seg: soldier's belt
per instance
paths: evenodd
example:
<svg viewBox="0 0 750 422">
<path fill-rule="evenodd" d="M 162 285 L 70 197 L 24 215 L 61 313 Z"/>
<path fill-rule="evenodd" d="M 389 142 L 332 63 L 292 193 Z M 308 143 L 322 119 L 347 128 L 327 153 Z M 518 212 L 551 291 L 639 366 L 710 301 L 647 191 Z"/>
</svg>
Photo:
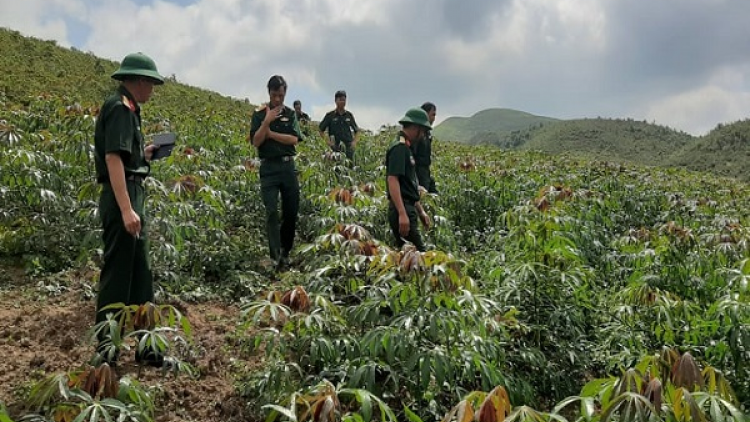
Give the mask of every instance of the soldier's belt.
<svg viewBox="0 0 750 422">
<path fill-rule="evenodd" d="M 294 156 L 279 156 L 281 157 L 263 158 L 260 159 L 261 163 L 270 162 L 290 162 L 294 161 Z"/>
</svg>

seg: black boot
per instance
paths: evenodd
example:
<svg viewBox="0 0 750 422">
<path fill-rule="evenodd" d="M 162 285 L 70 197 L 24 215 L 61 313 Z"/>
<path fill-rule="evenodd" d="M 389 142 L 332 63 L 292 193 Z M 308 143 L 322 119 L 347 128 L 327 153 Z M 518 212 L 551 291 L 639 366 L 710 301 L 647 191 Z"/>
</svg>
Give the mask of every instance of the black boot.
<svg viewBox="0 0 750 422">
<path fill-rule="evenodd" d="M 149 348 L 144 351 L 136 350 L 135 359 L 137 363 L 141 365 L 145 365 L 159 368 L 163 367 L 165 359 L 163 354 L 156 352 Z"/>
</svg>

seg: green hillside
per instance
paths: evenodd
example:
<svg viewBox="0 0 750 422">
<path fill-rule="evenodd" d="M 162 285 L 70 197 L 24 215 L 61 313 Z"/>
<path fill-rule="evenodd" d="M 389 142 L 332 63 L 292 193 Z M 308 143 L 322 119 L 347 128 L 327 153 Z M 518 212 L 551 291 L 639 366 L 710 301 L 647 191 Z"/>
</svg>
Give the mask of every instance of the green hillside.
<svg viewBox="0 0 750 422">
<path fill-rule="evenodd" d="M 15 31 L 0 28 L 0 43 L 3 47 L 0 62 L 0 100 L 12 104 L 28 103 L 30 97 L 47 96 L 60 98 L 69 105 L 78 104 L 84 107 L 97 107 L 118 85 L 110 76 L 118 67 L 118 63 L 97 57 L 90 53 L 60 47 L 53 41 L 45 41 L 30 37 L 26 37 Z M 252 112 L 254 106 L 245 101 L 226 97 L 210 91 L 180 83 L 173 76 L 167 78 L 166 84 L 157 88 L 148 106 L 159 111 L 158 116 L 150 115 L 151 120 L 169 121 L 172 129 L 177 129 L 184 120 L 194 113 L 208 119 L 220 115 L 231 115 L 244 116 Z"/>
<path fill-rule="evenodd" d="M 500 108 L 494 108 L 481 111 L 470 117 L 450 117 L 435 127 L 434 134 L 438 139 L 474 144 L 494 144 L 493 140 L 502 138 L 514 131 L 519 131 L 557 121 L 557 119 L 535 115 L 517 110 Z"/>
<path fill-rule="evenodd" d="M 603 160 L 625 161 L 647 165 L 664 165 L 671 154 L 693 142 L 695 138 L 686 133 L 676 131 L 666 127 L 630 119 L 598 119 L 582 119 L 562 121 L 533 130 L 511 134 L 507 143 L 515 145 L 524 150 L 538 150 L 554 154 L 567 153 Z"/>
<path fill-rule="evenodd" d="M 692 170 L 713 172 L 718 175 L 734 177 L 746 181 L 750 181 L 750 168 L 748 164 L 750 160 L 750 120 L 744 120 L 725 125 L 721 125 L 694 143 L 687 145 L 670 157 L 669 164 L 675 166 L 681 166 Z"/>
</svg>

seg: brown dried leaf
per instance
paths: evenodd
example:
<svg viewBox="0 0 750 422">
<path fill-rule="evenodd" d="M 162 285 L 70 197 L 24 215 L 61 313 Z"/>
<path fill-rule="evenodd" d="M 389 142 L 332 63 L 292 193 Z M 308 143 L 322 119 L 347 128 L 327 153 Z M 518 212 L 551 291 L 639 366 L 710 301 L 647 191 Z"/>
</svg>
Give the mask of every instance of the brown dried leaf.
<svg viewBox="0 0 750 422">
<path fill-rule="evenodd" d="M 336 404 L 333 398 L 329 395 L 323 400 L 319 400 L 315 405 L 315 409 L 313 413 L 313 422 L 331 422 L 335 421 L 335 412 Z"/>
<path fill-rule="evenodd" d="M 374 183 L 370 182 L 363 184 L 359 186 L 359 190 L 364 193 L 369 194 L 367 195 L 373 196 L 376 191 L 376 187 Z"/>
<path fill-rule="evenodd" d="M 457 416 L 456 422 L 471 422 L 474 418 L 474 411 L 473 407 L 471 403 L 463 399 L 458 405 Z"/>
<path fill-rule="evenodd" d="M 538 210 L 542 212 L 547 212 L 551 207 L 551 205 L 549 201 L 546 196 L 539 199 L 535 200 L 535 205 Z"/>
<path fill-rule="evenodd" d="M 370 233 L 363 227 L 355 224 L 336 224 L 335 230 L 343 237 L 347 240 L 369 240 L 371 237 Z"/>
<path fill-rule="evenodd" d="M 682 387 L 690 391 L 694 391 L 698 388 L 703 388 L 704 382 L 700 369 L 692 356 L 689 352 L 685 352 L 677 363 L 676 362 L 672 369 L 672 383 L 678 387 Z"/>
<path fill-rule="evenodd" d="M 151 301 L 137 307 L 133 320 L 134 330 L 150 330 L 154 329 L 159 320 L 159 315 L 158 308 Z"/>
<path fill-rule="evenodd" d="M 61 405 L 56 407 L 53 413 L 53 420 L 56 422 L 73 422 L 77 418 L 81 411 L 80 407 L 68 405 Z"/>
<path fill-rule="evenodd" d="M 310 301 L 309 296 L 305 290 L 302 286 L 296 286 L 292 291 L 290 302 L 290 308 L 295 311 L 300 312 L 305 312 L 309 309 L 310 305 Z"/>
<path fill-rule="evenodd" d="M 101 398 L 115 398 L 119 390 L 119 384 L 117 375 L 113 369 L 106 363 L 102 363 L 96 371 L 98 372 L 98 387 L 97 395 Z"/>
<path fill-rule="evenodd" d="M 661 381 L 657 378 L 652 378 L 650 382 L 644 385 L 644 390 L 641 394 L 649 400 L 657 411 L 660 412 L 661 407 L 663 399 L 663 387 Z"/>
</svg>

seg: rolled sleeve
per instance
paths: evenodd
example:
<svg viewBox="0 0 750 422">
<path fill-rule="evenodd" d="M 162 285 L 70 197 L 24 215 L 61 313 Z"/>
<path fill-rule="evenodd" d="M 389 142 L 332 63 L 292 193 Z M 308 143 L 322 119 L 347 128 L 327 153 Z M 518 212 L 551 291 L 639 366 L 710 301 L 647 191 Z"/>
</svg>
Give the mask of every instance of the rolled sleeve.
<svg viewBox="0 0 750 422">
<path fill-rule="evenodd" d="M 350 126 L 354 132 L 359 132 L 360 130 L 360 129 L 357 124 L 353 115 L 353 114 L 350 113 L 351 123 L 350 121 Z"/>
<path fill-rule="evenodd" d="M 262 111 L 255 111 L 252 116 L 251 120 L 250 135 L 251 143 L 255 135 L 259 129 L 265 116 Z"/>
<path fill-rule="evenodd" d="M 133 116 L 129 109 L 124 105 L 113 107 L 105 123 L 105 141 L 104 149 L 105 154 L 109 153 L 124 152 L 128 154 L 132 154 L 133 141 L 137 128 L 133 121 Z"/>
<path fill-rule="evenodd" d="M 319 130 L 322 132 L 326 131 L 330 125 L 331 117 L 330 113 L 327 113 L 322 120 L 319 125 Z"/>
<path fill-rule="evenodd" d="M 407 148 L 405 145 L 396 145 L 393 149 L 389 155 L 387 165 L 387 176 L 407 176 L 407 166 L 408 154 L 402 149 Z"/>
</svg>

